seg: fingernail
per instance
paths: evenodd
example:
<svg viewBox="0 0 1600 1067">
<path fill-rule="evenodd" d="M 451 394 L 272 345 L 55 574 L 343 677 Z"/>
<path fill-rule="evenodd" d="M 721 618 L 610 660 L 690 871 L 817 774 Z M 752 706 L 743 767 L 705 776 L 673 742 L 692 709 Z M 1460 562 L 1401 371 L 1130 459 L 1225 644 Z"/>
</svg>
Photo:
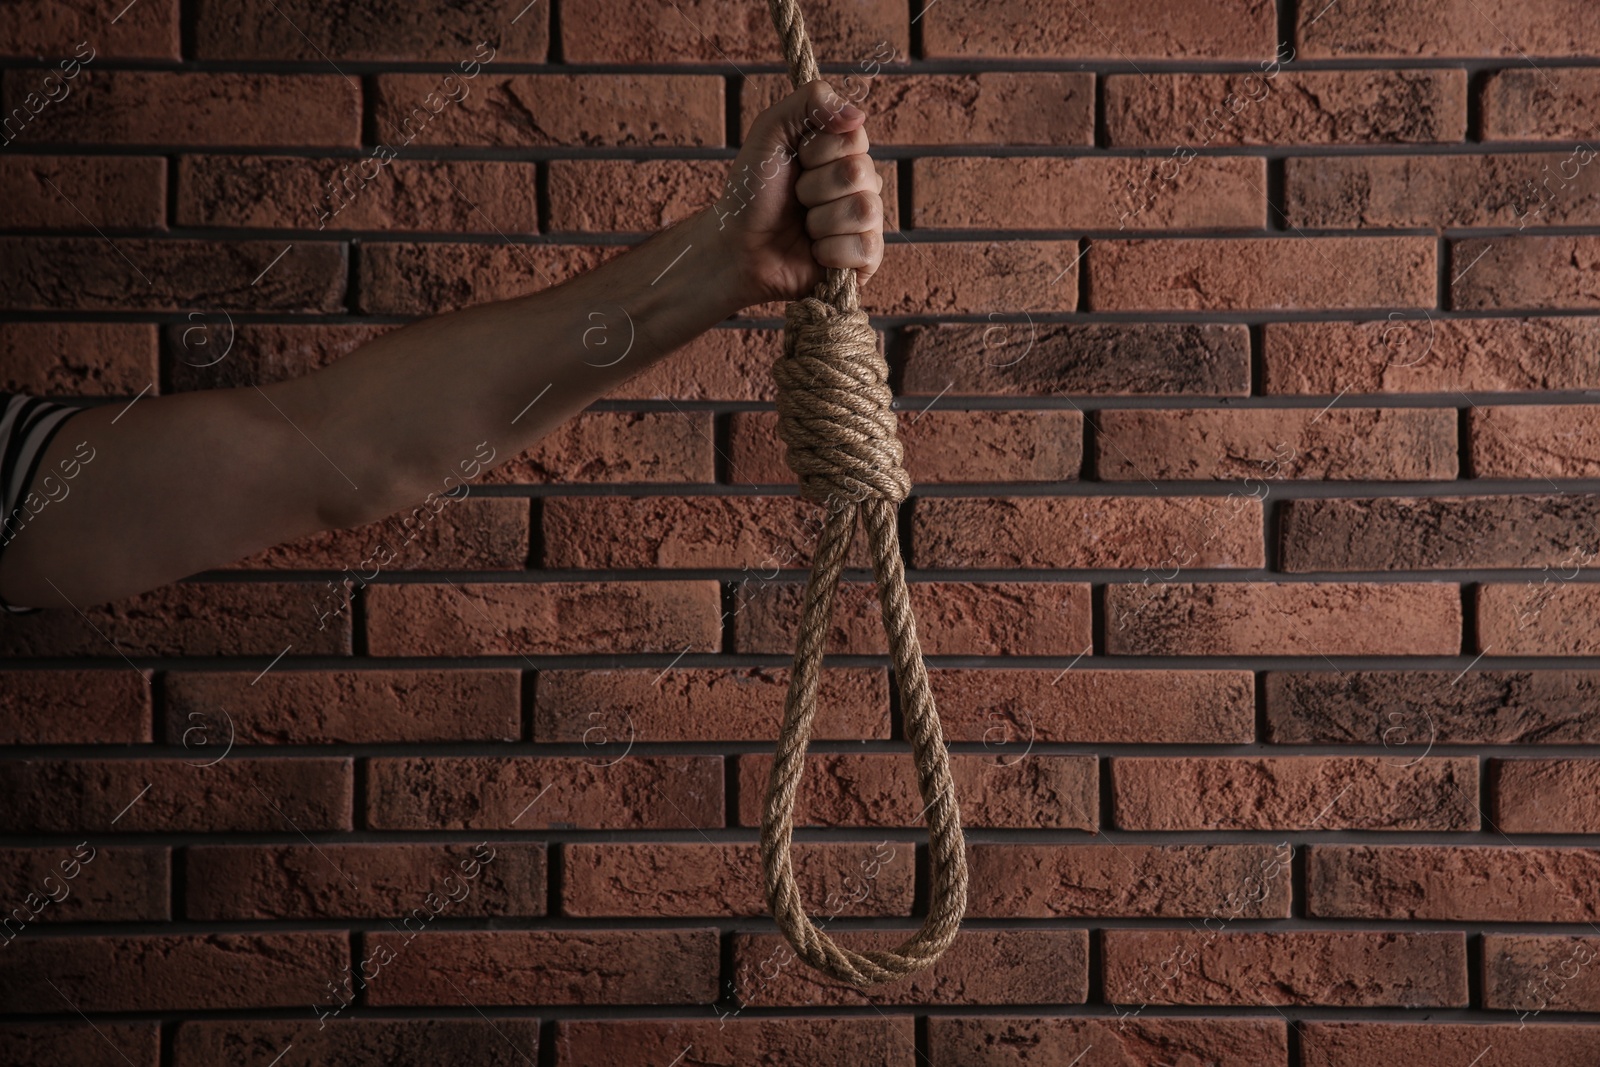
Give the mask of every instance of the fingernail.
<svg viewBox="0 0 1600 1067">
<path fill-rule="evenodd" d="M 859 109 L 850 104 L 846 103 L 840 110 L 840 116 L 847 120 L 854 120 L 858 118 L 863 117 L 864 113 Z"/>
</svg>

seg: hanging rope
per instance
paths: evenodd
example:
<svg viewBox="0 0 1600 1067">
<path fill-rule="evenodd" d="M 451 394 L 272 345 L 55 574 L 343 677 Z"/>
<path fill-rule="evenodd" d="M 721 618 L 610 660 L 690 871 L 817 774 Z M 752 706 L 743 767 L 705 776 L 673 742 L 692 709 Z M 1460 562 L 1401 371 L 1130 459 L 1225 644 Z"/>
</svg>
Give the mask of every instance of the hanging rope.
<svg viewBox="0 0 1600 1067">
<path fill-rule="evenodd" d="M 861 988 L 896 980 L 934 963 L 954 939 L 966 906 L 967 874 L 963 834 L 945 746 L 907 592 L 897 530 L 897 506 L 910 492 L 885 365 L 867 316 L 860 308 L 855 270 L 829 269 L 812 296 L 787 305 L 784 351 L 772 369 L 777 386 L 778 431 L 787 446 L 787 464 L 799 476 L 801 497 L 829 505 L 807 585 L 786 704 L 763 814 L 761 844 L 767 898 L 777 924 L 800 958 L 827 974 Z M 867 531 L 883 620 L 929 828 L 933 886 L 928 916 L 921 930 L 893 951 L 856 951 L 839 946 L 807 918 L 792 870 L 791 845 L 794 806 L 816 710 L 820 670 L 837 587 L 859 514 Z M 797 0 L 768 0 L 796 89 L 820 77 Z"/>
</svg>

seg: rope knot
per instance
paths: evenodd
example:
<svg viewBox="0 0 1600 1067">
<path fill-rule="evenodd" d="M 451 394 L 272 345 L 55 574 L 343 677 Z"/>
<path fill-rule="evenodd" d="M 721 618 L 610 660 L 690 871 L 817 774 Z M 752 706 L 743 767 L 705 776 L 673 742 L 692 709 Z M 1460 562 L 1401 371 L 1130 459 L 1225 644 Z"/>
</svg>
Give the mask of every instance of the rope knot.
<svg viewBox="0 0 1600 1067">
<path fill-rule="evenodd" d="M 846 311 L 814 296 L 787 304 L 784 353 L 772 366 L 777 387 L 778 433 L 787 446 L 786 464 L 799 476 L 801 497 L 822 503 L 832 497 L 859 502 L 878 497 L 898 504 L 910 494 L 911 482 L 902 465 L 903 455 L 885 361 L 866 313 L 857 308 Z"/>
</svg>

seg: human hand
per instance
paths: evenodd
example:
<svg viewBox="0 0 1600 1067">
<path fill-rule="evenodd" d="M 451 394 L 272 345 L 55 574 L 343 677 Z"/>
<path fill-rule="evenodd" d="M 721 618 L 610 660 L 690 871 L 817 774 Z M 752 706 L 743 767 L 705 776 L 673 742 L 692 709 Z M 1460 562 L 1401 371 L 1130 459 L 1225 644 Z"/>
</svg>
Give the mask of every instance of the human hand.
<svg viewBox="0 0 1600 1067">
<path fill-rule="evenodd" d="M 881 182 L 869 156 L 864 113 L 834 91 L 824 79 L 798 89 L 756 118 L 733 165 L 724 193 L 702 218 L 730 261 L 738 306 L 805 297 L 823 279 L 826 267 L 854 268 L 862 284 L 879 269 L 884 251 Z"/>
</svg>

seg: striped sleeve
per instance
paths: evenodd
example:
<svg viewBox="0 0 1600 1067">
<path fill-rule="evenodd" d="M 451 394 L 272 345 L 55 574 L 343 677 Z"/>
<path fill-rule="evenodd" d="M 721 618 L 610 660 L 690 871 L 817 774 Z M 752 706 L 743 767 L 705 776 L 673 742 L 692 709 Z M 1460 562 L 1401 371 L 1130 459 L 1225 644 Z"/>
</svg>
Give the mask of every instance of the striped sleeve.
<svg viewBox="0 0 1600 1067">
<path fill-rule="evenodd" d="M 30 500 L 29 490 L 41 459 L 53 436 L 70 417 L 83 408 L 19 394 L 0 393 L 0 554 L 24 530 L 39 505 L 36 497 Z M 27 613 L 38 609 L 11 605 L 0 598 L 0 610 L 10 613 Z"/>
</svg>

